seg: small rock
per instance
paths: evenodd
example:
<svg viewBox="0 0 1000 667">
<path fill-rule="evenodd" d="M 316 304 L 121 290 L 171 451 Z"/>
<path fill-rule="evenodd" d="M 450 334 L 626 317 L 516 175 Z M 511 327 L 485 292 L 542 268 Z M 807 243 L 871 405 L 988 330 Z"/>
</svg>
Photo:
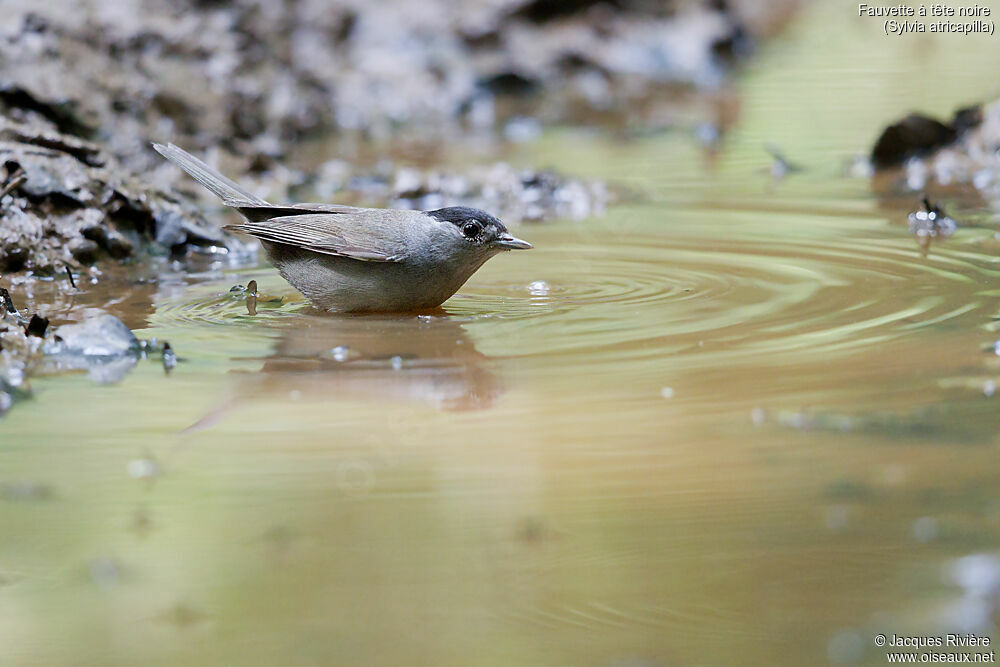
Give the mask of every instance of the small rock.
<svg viewBox="0 0 1000 667">
<path fill-rule="evenodd" d="M 132 332 L 115 316 L 106 313 L 88 319 L 80 323 L 64 325 L 57 328 L 54 333 L 59 338 L 58 347 L 52 351 L 61 354 L 73 354 L 91 357 L 118 357 L 136 352 L 140 346 L 139 342 Z"/>
<path fill-rule="evenodd" d="M 871 157 L 873 165 L 877 168 L 882 168 L 900 164 L 908 158 L 921 156 L 954 142 L 964 132 L 978 124 L 981 114 L 976 107 L 958 110 L 951 122 L 945 123 L 925 115 L 914 113 L 887 127 L 876 142 Z"/>
<path fill-rule="evenodd" d="M 27 335 L 39 338 L 44 338 L 49 324 L 49 320 L 36 314 L 33 314 L 25 329 Z"/>
</svg>

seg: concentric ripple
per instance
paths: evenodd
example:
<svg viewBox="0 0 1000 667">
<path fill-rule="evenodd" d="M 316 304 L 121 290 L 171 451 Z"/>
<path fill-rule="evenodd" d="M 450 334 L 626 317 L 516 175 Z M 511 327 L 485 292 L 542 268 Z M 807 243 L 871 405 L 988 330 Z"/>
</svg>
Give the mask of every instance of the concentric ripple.
<svg viewBox="0 0 1000 667">
<path fill-rule="evenodd" d="M 753 355 L 843 352 L 881 343 L 930 327 L 949 327 L 951 321 L 964 316 L 986 318 L 981 309 L 994 307 L 994 297 L 987 289 L 999 276 L 991 260 L 957 241 L 923 258 L 910 239 L 880 222 L 810 215 L 795 223 L 798 233 L 778 237 L 770 231 L 776 218 L 789 213 L 760 213 L 733 238 L 725 217 L 690 211 L 683 225 L 646 225 L 640 229 L 614 221 L 585 228 L 539 228 L 532 237 L 542 236 L 536 251 L 496 258 L 446 305 L 441 316 L 461 325 L 489 357 L 578 357 L 574 363 L 653 360 L 689 352 L 692 364 L 735 360 Z M 210 283 L 191 288 L 181 297 L 161 299 L 156 318 L 182 325 L 264 328 L 293 326 L 307 316 L 312 327 L 323 321 L 308 303 L 270 269 L 260 268 L 230 275 L 228 284 Z M 248 314 L 243 293 L 229 291 L 230 285 L 257 279 L 262 293 L 256 316 Z M 399 316 L 411 319 L 417 336 L 421 320 L 413 316 Z M 378 324 L 373 322 L 371 335 L 378 336 Z"/>
<path fill-rule="evenodd" d="M 842 349 L 877 343 L 928 326 L 939 325 L 985 306 L 980 283 L 969 278 L 968 271 L 983 271 L 944 256 L 925 262 L 904 245 L 890 243 L 862 248 L 847 243 L 819 248 L 804 245 L 721 247 L 707 250 L 691 247 L 658 247 L 633 243 L 602 251 L 577 245 L 560 252 L 561 260 L 548 265 L 545 282 L 552 288 L 545 296 L 530 296 L 522 284 L 497 282 L 453 299 L 448 310 L 471 319 L 492 318 L 501 338 L 531 343 L 530 350 L 520 347 L 519 354 L 587 354 L 589 358 L 617 356 L 650 357 L 687 350 L 724 351 L 729 355 Z M 962 295 L 957 300 L 942 292 L 942 287 Z"/>
</svg>

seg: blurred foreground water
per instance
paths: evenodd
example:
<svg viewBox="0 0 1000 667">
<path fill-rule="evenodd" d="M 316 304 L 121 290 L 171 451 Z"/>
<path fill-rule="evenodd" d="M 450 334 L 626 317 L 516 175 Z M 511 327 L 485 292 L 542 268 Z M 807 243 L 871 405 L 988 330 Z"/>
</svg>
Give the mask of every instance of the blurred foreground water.
<svg viewBox="0 0 1000 667">
<path fill-rule="evenodd" d="M 867 179 L 843 175 L 853 153 L 865 152 L 882 126 L 912 108 L 943 115 L 964 103 L 986 99 L 1000 44 L 983 37 L 887 38 L 844 5 L 814 8 L 747 71 L 737 84 L 738 118 L 717 155 L 709 157 L 685 130 L 624 142 L 597 132 L 553 131 L 503 157 L 623 184 L 648 197 L 611 208 L 606 218 L 517 228 L 538 249 L 494 259 L 436 316 L 334 318 L 317 314 L 267 266 L 162 277 L 148 284 L 114 276 L 74 298 L 72 314 L 94 305 L 112 311 L 144 338 L 168 339 L 182 361 L 167 377 L 159 364 L 142 363 L 119 385 L 95 388 L 83 375 L 34 381 L 35 398 L 17 405 L 0 425 L 0 639 L 6 664 L 312 664 L 511 665 L 884 664 L 875 633 L 992 632 L 1000 609 L 1000 460 L 997 456 L 999 362 L 992 350 L 1000 301 L 995 217 L 973 201 L 945 202 L 963 227 L 924 257 L 905 226 L 919 196 L 877 200 Z M 773 180 L 768 142 L 805 169 Z M 253 279 L 261 286 L 256 316 L 230 287 Z M 30 297 L 43 303 L 58 285 L 41 283 Z M 476 158 L 456 149 L 454 164 Z"/>
</svg>

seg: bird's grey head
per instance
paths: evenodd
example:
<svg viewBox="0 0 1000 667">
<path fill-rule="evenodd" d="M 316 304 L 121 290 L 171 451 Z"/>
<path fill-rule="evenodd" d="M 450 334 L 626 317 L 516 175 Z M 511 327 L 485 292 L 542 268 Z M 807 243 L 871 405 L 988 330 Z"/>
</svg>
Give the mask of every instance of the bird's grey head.
<svg viewBox="0 0 1000 667">
<path fill-rule="evenodd" d="M 469 207 L 448 207 L 432 211 L 426 211 L 425 214 L 440 221 L 454 225 L 467 247 L 481 252 L 520 249 L 531 249 L 532 245 L 511 235 L 503 223 L 497 218 L 482 210 Z"/>
</svg>

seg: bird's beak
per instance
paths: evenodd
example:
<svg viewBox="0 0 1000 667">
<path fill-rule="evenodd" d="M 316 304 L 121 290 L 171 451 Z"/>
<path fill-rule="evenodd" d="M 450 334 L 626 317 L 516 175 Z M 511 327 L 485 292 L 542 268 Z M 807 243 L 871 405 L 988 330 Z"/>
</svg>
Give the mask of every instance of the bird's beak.
<svg viewBox="0 0 1000 667">
<path fill-rule="evenodd" d="M 506 249 L 531 249 L 533 248 L 532 244 L 517 238 L 509 234 L 505 234 L 496 241 L 498 245 Z"/>
</svg>

